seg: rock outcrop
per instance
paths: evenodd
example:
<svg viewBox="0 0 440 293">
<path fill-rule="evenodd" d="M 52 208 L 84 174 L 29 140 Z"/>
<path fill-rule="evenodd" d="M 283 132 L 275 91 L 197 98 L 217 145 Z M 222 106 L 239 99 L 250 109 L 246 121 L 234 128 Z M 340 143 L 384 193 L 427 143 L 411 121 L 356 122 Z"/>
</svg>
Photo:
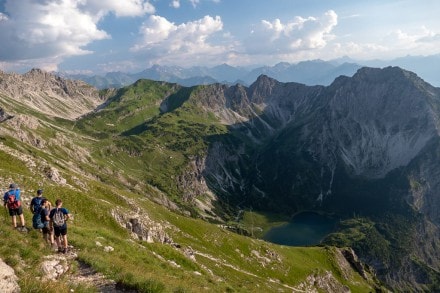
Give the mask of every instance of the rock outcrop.
<svg viewBox="0 0 440 293">
<path fill-rule="evenodd" d="M 50 116 L 54 116 L 69 119 L 74 119 L 84 114 L 92 111 L 104 102 L 97 89 L 81 81 L 77 81 L 64 79 L 38 69 L 34 69 L 22 75 L 18 74 L 8 74 L 0 71 L 0 99 L 5 99 L 5 104 L 9 104 L 13 102 L 21 104 Z M 5 97 L 12 97 L 12 101 Z"/>
<path fill-rule="evenodd" d="M 140 213 L 140 211 L 133 212 L 120 209 L 122 208 L 115 208 L 112 212 L 113 217 L 120 225 L 128 230 L 131 234 L 132 238 L 138 240 L 142 240 L 151 243 L 155 242 L 172 244 L 173 242 L 172 238 L 167 234 L 165 230 L 170 227 L 165 223 L 158 223 L 150 219 L 150 217 L 145 213 Z"/>
<path fill-rule="evenodd" d="M 0 292 L 7 293 L 17 293 L 21 292 L 21 290 L 18 284 L 18 279 L 16 275 L 15 274 L 14 270 L 0 259 Z"/>
<path fill-rule="evenodd" d="M 7 113 L 2 109 L 4 108 L 0 108 L 0 123 L 13 118 L 14 116 Z"/>
</svg>

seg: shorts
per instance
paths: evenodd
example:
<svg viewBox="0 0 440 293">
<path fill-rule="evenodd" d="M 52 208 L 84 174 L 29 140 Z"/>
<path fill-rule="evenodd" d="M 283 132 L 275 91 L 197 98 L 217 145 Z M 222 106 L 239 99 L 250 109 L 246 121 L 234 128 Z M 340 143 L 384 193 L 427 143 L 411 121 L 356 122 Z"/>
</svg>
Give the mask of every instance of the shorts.
<svg viewBox="0 0 440 293">
<path fill-rule="evenodd" d="M 9 209 L 9 215 L 12 216 L 19 216 L 24 213 L 23 212 L 21 205 L 20 207 L 19 207 L 16 209 Z"/>
<path fill-rule="evenodd" d="M 59 227 L 54 227 L 54 233 L 56 237 L 58 237 L 62 235 L 67 235 L 67 225 Z"/>
<path fill-rule="evenodd" d="M 48 225 L 45 225 L 42 229 L 42 233 L 45 234 L 51 234 L 51 231 Z"/>
</svg>

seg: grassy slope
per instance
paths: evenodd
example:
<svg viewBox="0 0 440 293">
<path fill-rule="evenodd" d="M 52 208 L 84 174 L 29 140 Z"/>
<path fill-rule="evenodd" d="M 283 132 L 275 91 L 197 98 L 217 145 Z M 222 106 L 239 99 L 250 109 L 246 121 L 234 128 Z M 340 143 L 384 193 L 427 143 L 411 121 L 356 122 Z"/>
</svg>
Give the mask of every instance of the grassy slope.
<svg viewBox="0 0 440 293">
<path fill-rule="evenodd" d="M 355 273 L 350 281 L 343 280 L 335 266 L 333 252 L 324 248 L 296 248 L 279 246 L 235 234 L 203 221 L 175 214 L 139 196 L 96 182 L 89 182 L 89 192 L 84 192 L 49 184 L 45 184 L 45 194 L 52 200 L 59 196 L 63 198 L 66 206 L 74 216 L 74 220 L 69 223 L 69 237 L 72 243 L 79 252 L 79 259 L 89 264 L 109 277 L 144 292 L 171 292 L 178 289 L 182 292 L 197 292 L 207 289 L 211 292 L 268 292 L 273 291 L 290 292 L 284 285 L 295 286 L 304 281 L 308 275 L 330 271 L 355 292 L 362 292 L 370 286 Z M 50 253 L 44 246 L 40 235 L 34 230 L 27 234 L 22 234 L 11 230 L 8 217 L 0 224 L 0 233 L 4 239 L 0 252 L 0 256 L 18 272 L 23 291 L 34 289 L 42 289 L 40 282 L 31 276 L 41 274 L 37 267 L 44 255 Z M 169 222 L 171 228 L 168 232 L 181 249 L 177 249 L 170 245 L 144 242 L 131 240 L 127 231 L 119 226 L 109 214 L 114 205 L 129 208 L 121 196 L 133 198 L 153 220 Z M 22 163 L 0 151 L 3 164 L 0 173 L 2 179 L 11 177 L 21 185 L 24 195 L 30 196 L 30 191 L 38 186 L 34 176 L 22 175 L 23 170 L 29 170 Z M 263 256 L 268 250 L 276 253 L 282 261 L 274 261 L 264 268 L 251 251 L 256 251 Z M 195 263 L 183 255 L 183 249 L 190 247 L 195 251 Z M 115 248 L 115 252 L 107 253 L 100 247 L 96 245 L 97 240 L 105 246 L 109 245 Z M 45 283 L 46 292 L 57 292 L 59 285 Z M 77 290 L 90 291 L 86 288 L 79 288 L 69 284 L 66 276 L 62 289 L 71 287 Z M 31 214 L 26 209 L 25 213 L 27 222 L 31 221 Z M 280 283 L 269 282 L 269 279 L 279 280 Z M 13 169 L 17 170 L 14 176 L 10 176 Z"/>
<path fill-rule="evenodd" d="M 27 155 L 35 161 L 35 165 L 24 163 L 22 155 L 19 159 L 0 149 L 0 183 L 6 187 L 11 182 L 17 182 L 21 187 L 27 203 L 37 188 L 43 187 L 48 198 L 53 201 L 59 197 L 63 198 L 65 205 L 75 217 L 69 224 L 69 239 L 78 251 L 78 258 L 109 277 L 141 292 L 292 292 L 291 287 L 300 285 L 310 275 L 324 275 L 326 271 L 331 272 L 339 282 L 347 286 L 354 292 L 371 291 L 371 286 L 352 270 L 347 280 L 336 264 L 334 249 L 286 247 L 275 245 L 229 232 L 212 224 L 171 212 L 163 207 L 148 200 L 146 196 L 153 197 L 160 193 L 156 187 L 162 187 L 162 191 L 179 194 L 177 189 L 140 182 L 140 188 L 127 189 L 131 184 L 160 172 L 164 174 L 161 180 L 170 180 L 169 176 L 174 169 L 183 167 L 189 155 L 202 151 L 204 146 L 198 139 L 206 133 L 224 131 L 220 126 L 205 127 L 212 117 L 201 116 L 189 124 L 186 116 L 176 122 L 177 117 L 187 115 L 183 109 L 180 114 L 160 116 L 146 125 L 153 129 L 159 125 L 174 125 L 175 129 L 158 138 L 151 132 L 145 132 L 140 137 L 116 138 L 116 147 L 110 144 L 113 140 L 94 132 L 91 126 L 100 125 L 106 129 L 107 123 L 97 124 L 100 119 L 88 120 L 82 126 L 68 121 L 55 121 L 45 116 L 38 129 L 22 129 L 49 141 L 65 136 L 71 139 L 58 143 L 48 143 L 43 149 L 22 143 L 6 134 L 0 133 L 0 141 L 3 145 Z M 34 276 L 40 276 L 39 264 L 50 251 L 45 247 L 39 233 L 33 230 L 26 235 L 11 230 L 9 217 L 5 214 L 0 227 L 1 240 L 0 257 L 16 270 L 23 292 L 68 292 L 71 288 L 78 292 L 93 292 L 92 288 L 70 284 L 68 275 L 64 277 L 61 283 L 41 282 Z M 131 208 L 126 199 L 134 201 L 153 221 L 166 224 L 166 231 L 180 248 L 168 244 L 148 243 L 130 238 L 129 233 L 112 218 L 111 212 L 116 206 L 129 212 Z M 44 173 L 48 165 L 55 166 L 67 181 L 68 185 L 59 185 L 46 178 Z M 196 133 L 188 136 L 189 142 L 188 147 L 175 147 L 172 139 L 179 135 L 184 136 L 188 127 Z M 142 141 L 132 144 L 142 152 L 127 152 L 126 142 L 137 139 Z M 155 89 L 158 94 L 151 99 L 154 105 L 170 88 Z M 106 253 L 95 241 L 114 247 L 114 252 Z M 92 153 L 81 156 L 77 149 L 92 149 Z M 195 262 L 186 256 L 185 251 L 194 251 Z M 29 227 L 31 221 L 30 212 L 26 209 L 25 216 Z M 140 121 L 133 117 L 130 127 L 136 127 Z M 126 131 L 123 120 L 116 132 Z M 85 130 L 94 137 L 72 131 Z M 69 160 L 78 160 L 71 167 Z M 10 127 L 5 123 L 0 126 L 6 128 Z M 144 166 L 145 162 L 150 162 L 150 166 Z M 120 138 L 122 146 L 117 146 Z"/>
</svg>

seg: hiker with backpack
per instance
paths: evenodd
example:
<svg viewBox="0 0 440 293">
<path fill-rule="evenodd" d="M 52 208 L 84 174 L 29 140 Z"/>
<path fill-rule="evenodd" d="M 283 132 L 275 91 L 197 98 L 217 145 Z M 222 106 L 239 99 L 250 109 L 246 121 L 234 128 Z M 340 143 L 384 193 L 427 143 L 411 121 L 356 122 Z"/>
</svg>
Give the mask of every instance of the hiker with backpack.
<svg viewBox="0 0 440 293">
<path fill-rule="evenodd" d="M 67 236 L 67 221 L 70 217 L 68 210 L 62 206 L 63 203 L 61 199 L 57 199 L 55 203 L 56 207 L 51 210 L 49 215 L 50 223 L 50 227 L 53 227 L 55 238 L 58 248 L 58 252 L 66 253 L 68 245 Z M 63 247 L 60 245 L 63 244 Z"/>
<path fill-rule="evenodd" d="M 42 200 L 44 199 L 43 195 L 43 191 L 44 190 L 40 189 L 38 190 L 37 191 L 37 196 L 33 198 L 32 199 L 30 205 L 30 209 L 32 213 L 32 214 L 36 215 L 35 214 L 39 213 L 42 205 L 41 204 Z"/>
<path fill-rule="evenodd" d="M 54 241 L 53 230 L 49 226 L 49 214 L 52 207 L 51 203 L 43 196 L 43 189 L 38 189 L 36 197 L 32 198 L 30 205 L 30 209 L 33 214 L 32 220 L 32 224 L 33 228 L 41 231 L 43 235 L 43 239 L 44 239 L 46 243 L 51 244 L 51 247 L 55 245 Z"/>
<path fill-rule="evenodd" d="M 35 229 L 42 229 L 44 225 L 43 224 L 44 220 L 42 219 L 41 214 L 42 204 L 43 200 L 47 200 L 43 195 L 43 191 L 44 190 L 41 189 L 37 190 L 37 196 L 33 197 L 30 204 L 30 209 L 33 215 L 32 221 L 34 230 Z M 49 211 L 51 210 L 52 204 L 48 201 L 49 207 Z"/>
<path fill-rule="evenodd" d="M 53 227 L 50 227 L 49 223 L 50 221 L 49 215 L 52 207 L 50 202 L 45 198 L 43 198 L 41 202 L 41 207 L 39 211 L 41 219 L 43 225 L 42 229 L 43 237 L 46 243 L 51 245 L 51 247 L 54 247 L 55 243 L 54 238 Z"/>
<path fill-rule="evenodd" d="M 4 195 L 4 205 L 8 210 L 12 220 L 12 224 L 13 228 L 26 233 L 27 230 L 25 226 L 25 221 L 21 201 L 20 190 L 15 183 L 9 185 L 9 189 Z M 20 220 L 21 227 L 17 227 L 17 216 L 19 216 Z"/>
</svg>

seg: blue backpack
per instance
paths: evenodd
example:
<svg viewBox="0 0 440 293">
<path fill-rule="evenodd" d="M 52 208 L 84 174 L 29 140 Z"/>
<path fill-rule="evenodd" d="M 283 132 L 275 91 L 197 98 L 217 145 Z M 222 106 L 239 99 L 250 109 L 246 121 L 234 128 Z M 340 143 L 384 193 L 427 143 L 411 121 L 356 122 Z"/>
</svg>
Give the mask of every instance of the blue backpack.
<svg viewBox="0 0 440 293">
<path fill-rule="evenodd" d="M 42 220 L 41 213 L 37 213 L 33 215 L 32 220 L 33 228 L 36 229 L 41 229 L 45 226 Z"/>
<path fill-rule="evenodd" d="M 33 213 L 35 214 L 39 214 L 41 211 L 42 203 L 43 199 L 46 199 L 43 197 L 35 197 L 32 202 L 33 204 Z"/>
<path fill-rule="evenodd" d="M 42 197 L 36 197 L 33 204 L 33 210 L 34 214 L 32 218 L 33 228 L 36 229 L 42 229 L 44 226 L 41 215 L 42 207 L 42 202 L 44 198 Z"/>
</svg>

